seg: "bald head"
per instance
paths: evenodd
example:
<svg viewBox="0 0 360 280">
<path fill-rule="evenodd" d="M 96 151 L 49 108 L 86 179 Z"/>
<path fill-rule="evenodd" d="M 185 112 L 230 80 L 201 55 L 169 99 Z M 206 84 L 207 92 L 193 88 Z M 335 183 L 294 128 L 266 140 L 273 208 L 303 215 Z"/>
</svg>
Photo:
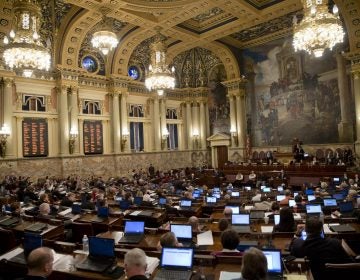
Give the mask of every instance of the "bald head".
<svg viewBox="0 0 360 280">
<path fill-rule="evenodd" d="M 39 247 L 41 248 L 34 249 L 29 255 L 27 259 L 28 275 L 35 276 L 41 276 L 45 277 L 51 274 L 54 258 L 52 249 L 45 247 Z"/>
</svg>

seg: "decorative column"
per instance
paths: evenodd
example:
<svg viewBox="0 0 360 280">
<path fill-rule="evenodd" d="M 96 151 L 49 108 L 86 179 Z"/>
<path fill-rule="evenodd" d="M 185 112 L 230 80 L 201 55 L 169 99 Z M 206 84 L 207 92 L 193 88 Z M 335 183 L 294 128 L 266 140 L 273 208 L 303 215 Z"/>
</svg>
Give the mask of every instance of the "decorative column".
<svg viewBox="0 0 360 280">
<path fill-rule="evenodd" d="M 68 88 L 70 88 L 66 85 L 62 85 L 58 88 L 59 102 L 59 108 L 58 106 L 59 114 L 59 122 L 60 154 L 61 156 L 68 155 L 69 153 L 69 125 L 68 104 Z"/>
<path fill-rule="evenodd" d="M 154 100 L 154 109 L 153 119 L 154 133 L 154 137 L 155 151 L 160 151 L 161 149 L 161 140 L 160 142 L 161 137 L 161 133 L 160 128 L 161 130 L 160 123 L 160 118 L 159 105 L 159 101 L 158 97 L 155 97 Z"/>
<path fill-rule="evenodd" d="M 245 147 L 246 129 L 246 122 L 245 113 L 246 109 L 245 106 L 245 91 L 243 88 L 237 96 L 236 94 L 236 109 L 237 117 L 236 115 L 237 121 L 237 129 L 238 145 L 240 148 Z"/>
<path fill-rule="evenodd" d="M 341 113 L 341 120 L 338 126 L 339 138 L 340 142 L 346 143 L 353 142 L 353 126 L 351 120 L 351 110 L 350 103 L 351 105 L 350 99 L 351 100 L 348 86 L 348 82 L 346 70 L 346 61 L 341 53 L 337 53 L 336 56 L 338 75 L 338 83 L 340 103 Z"/>
<path fill-rule="evenodd" d="M 199 108 L 198 103 L 196 100 L 192 105 L 192 130 L 191 135 L 193 139 L 193 149 L 197 149 L 201 148 L 199 139 L 200 141 L 199 120 Z"/>
<path fill-rule="evenodd" d="M 201 149 L 206 149 L 206 140 L 207 136 L 206 129 L 206 121 L 205 102 L 206 101 L 202 100 L 200 102 L 200 123 L 199 121 L 200 127 L 200 143 Z"/>
<path fill-rule="evenodd" d="M 119 154 L 121 151 L 121 141 L 120 134 L 121 136 L 120 129 L 120 114 L 119 97 L 119 93 L 117 92 L 112 92 L 111 97 L 112 95 L 112 115 L 111 113 L 112 121 L 112 150 L 114 154 Z"/>
<path fill-rule="evenodd" d="M 122 92 L 121 97 L 121 139 L 123 147 L 124 147 L 123 152 L 128 152 L 130 148 L 130 144 L 128 122 L 127 100 L 128 93 L 126 92 Z M 126 142 L 125 140 L 126 138 Z"/>
<path fill-rule="evenodd" d="M 79 152 L 82 156 L 84 153 L 84 149 L 83 140 L 84 142 L 83 135 L 84 135 L 83 132 L 84 132 L 83 129 L 84 120 L 83 119 L 79 119 L 79 143 L 82 143 L 78 146 L 80 147 Z"/>
<path fill-rule="evenodd" d="M 148 151 L 152 151 L 156 149 L 155 146 L 155 138 L 154 133 L 155 129 L 154 116 L 154 100 L 153 98 L 149 98 L 148 100 L 149 112 L 149 118 L 151 119 L 150 126 L 151 126 L 149 131 L 149 135 L 150 143 Z"/>
<path fill-rule="evenodd" d="M 166 123 L 166 100 L 165 98 L 161 98 L 160 101 L 160 120 L 161 142 L 161 146 L 162 150 L 167 150 L 167 141 L 168 133 Z"/>
<path fill-rule="evenodd" d="M 236 114 L 235 103 L 234 96 L 229 93 L 228 93 L 227 97 L 229 98 L 230 112 L 230 132 L 231 134 L 236 133 L 237 129 Z M 233 147 L 236 146 L 236 142 L 234 137 L 232 137 L 232 141 L 231 142 Z"/>
<path fill-rule="evenodd" d="M 17 135 L 16 126 L 16 121 L 13 117 L 13 104 L 12 106 L 14 79 L 11 77 L 4 77 L 3 80 L 3 122 L 0 126 L 0 130 L 5 125 L 9 130 L 10 134 L 7 138 L 6 142 L 5 157 L 15 157 L 16 139 L 16 133 Z"/>
<path fill-rule="evenodd" d="M 186 103 L 186 118 L 187 136 L 187 149 L 190 150 L 192 149 L 192 127 L 191 110 L 191 104 L 188 100 Z"/>
<path fill-rule="evenodd" d="M 73 133 L 77 135 L 74 142 L 74 154 L 79 154 L 79 141 L 78 132 L 79 134 L 78 119 L 79 112 L 78 105 L 78 92 L 79 88 L 77 87 L 71 87 L 71 96 L 70 103 L 71 101 L 70 108 L 71 108 L 70 115 L 70 134 Z"/>
</svg>

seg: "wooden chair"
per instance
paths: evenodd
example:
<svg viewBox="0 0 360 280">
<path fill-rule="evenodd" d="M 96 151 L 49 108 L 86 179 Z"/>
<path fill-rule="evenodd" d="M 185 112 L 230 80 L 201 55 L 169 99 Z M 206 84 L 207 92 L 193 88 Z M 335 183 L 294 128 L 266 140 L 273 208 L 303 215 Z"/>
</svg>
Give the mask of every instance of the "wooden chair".
<svg viewBox="0 0 360 280">
<path fill-rule="evenodd" d="M 73 222 L 72 225 L 72 238 L 73 242 L 78 243 L 82 243 L 82 239 L 84 235 L 90 236 L 94 236 L 94 231 L 91 223 L 81 223 Z"/>
<path fill-rule="evenodd" d="M 13 232 L 13 231 L 1 228 L 0 229 L 0 241 L 1 239 L 0 246 L 0 254 L 2 254 L 16 247 L 17 243 L 16 238 Z"/>
</svg>

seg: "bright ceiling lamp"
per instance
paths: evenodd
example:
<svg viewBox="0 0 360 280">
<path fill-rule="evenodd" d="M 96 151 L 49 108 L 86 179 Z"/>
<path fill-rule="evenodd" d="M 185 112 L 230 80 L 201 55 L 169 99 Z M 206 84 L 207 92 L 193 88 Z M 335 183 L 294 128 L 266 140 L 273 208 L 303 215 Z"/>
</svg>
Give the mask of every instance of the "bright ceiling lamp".
<svg viewBox="0 0 360 280">
<path fill-rule="evenodd" d="M 295 51 L 303 50 L 316 57 L 321 57 L 326 49 L 332 49 L 337 43 L 342 43 L 345 35 L 343 29 L 338 13 L 338 9 L 336 5 L 333 6 L 333 13 L 328 13 L 328 0 L 302 0 L 304 8 L 304 17 L 298 25 L 296 17 L 295 19 L 293 44 Z"/>
<path fill-rule="evenodd" d="M 117 36 L 114 32 L 112 32 L 107 21 L 107 19 L 105 15 L 106 11 L 105 9 L 101 10 L 101 11 L 103 15 L 102 21 L 98 29 L 98 31 L 94 32 L 91 42 L 93 47 L 101 51 L 103 55 L 107 56 L 109 52 L 117 46 L 119 42 Z"/>
<path fill-rule="evenodd" d="M 51 57 L 50 52 L 43 44 L 39 34 L 41 14 L 41 10 L 36 1 L 32 0 L 16 0 L 13 5 L 13 15 L 14 21 L 13 28 L 9 34 L 9 37 L 5 36 L 4 39 L 4 51 L 3 56 L 6 64 L 9 68 L 22 70 L 25 77 L 31 77 L 34 70 L 49 70 L 51 63 Z"/>
<path fill-rule="evenodd" d="M 175 81 L 174 72 L 176 68 L 172 67 L 171 71 L 166 63 L 166 53 L 167 47 L 165 43 L 165 38 L 160 32 L 160 28 L 157 28 L 157 33 L 154 41 L 151 45 L 151 53 L 150 55 L 151 59 L 151 63 L 149 66 L 149 70 L 145 79 L 145 84 L 146 88 L 150 91 L 155 90 L 159 95 L 163 95 L 165 90 L 169 89 L 173 89 L 175 86 Z"/>
</svg>

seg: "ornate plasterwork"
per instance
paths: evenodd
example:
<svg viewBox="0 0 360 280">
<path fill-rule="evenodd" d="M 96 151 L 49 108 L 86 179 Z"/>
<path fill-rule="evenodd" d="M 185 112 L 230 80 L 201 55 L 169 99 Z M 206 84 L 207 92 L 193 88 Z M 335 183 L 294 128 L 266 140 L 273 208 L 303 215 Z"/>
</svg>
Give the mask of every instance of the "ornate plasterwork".
<svg viewBox="0 0 360 280">
<path fill-rule="evenodd" d="M 225 12 L 221 9 L 217 7 L 211 9 L 204 13 L 197 15 L 197 16 L 192 18 L 192 20 L 197 22 L 200 23 L 201 23 L 210 19 L 220 14 L 224 13 Z"/>
<path fill-rule="evenodd" d="M 208 83 L 208 78 L 210 70 L 215 66 L 222 63 L 221 61 L 215 54 L 208 50 L 203 48 L 194 48 L 180 54 L 174 58 L 173 63 L 175 67 L 178 84 L 178 87 L 182 88 L 193 87 L 205 87 Z"/>
<path fill-rule="evenodd" d="M 244 0 L 247 2 L 258 9 L 263 9 L 270 6 L 280 2 L 283 0 Z"/>
<path fill-rule="evenodd" d="M 148 38 L 139 44 L 135 49 L 131 55 L 129 60 L 128 67 L 132 65 L 135 65 L 140 68 L 141 73 L 145 73 L 149 66 L 150 62 L 150 45 L 153 41 L 153 38 Z M 141 75 L 141 81 L 144 81 L 145 77 L 145 75 Z"/>
</svg>

